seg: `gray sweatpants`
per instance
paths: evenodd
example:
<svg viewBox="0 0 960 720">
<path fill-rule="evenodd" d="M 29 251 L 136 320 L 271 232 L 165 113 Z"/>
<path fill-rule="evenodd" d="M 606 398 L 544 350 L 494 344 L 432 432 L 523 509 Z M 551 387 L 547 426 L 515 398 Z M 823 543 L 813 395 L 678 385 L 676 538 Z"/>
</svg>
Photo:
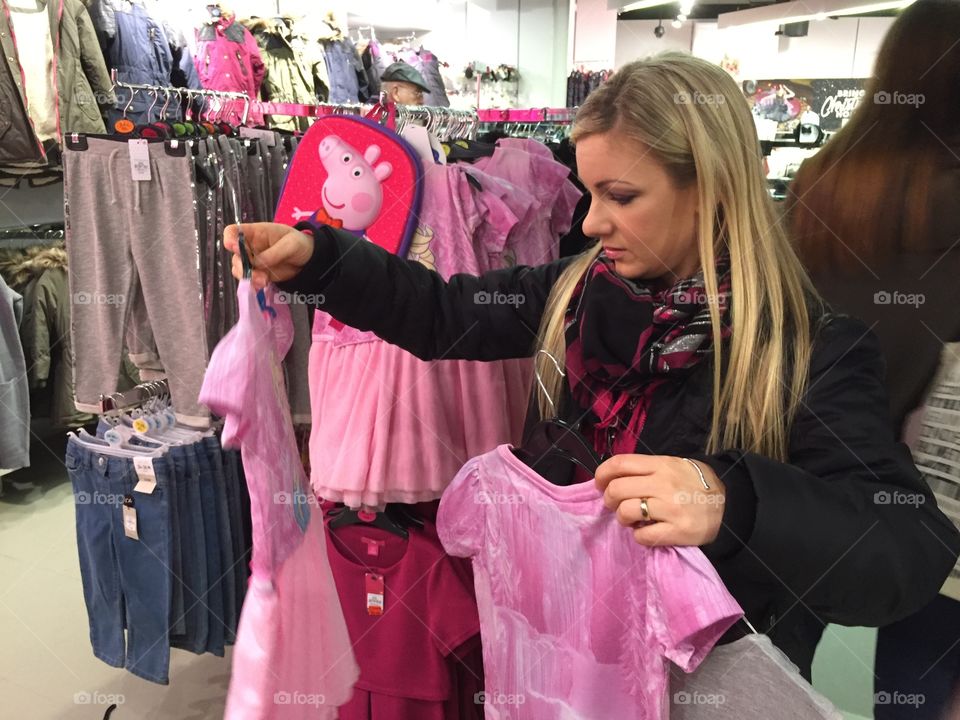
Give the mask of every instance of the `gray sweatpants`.
<svg viewBox="0 0 960 720">
<path fill-rule="evenodd" d="M 209 423 L 209 412 L 197 401 L 208 358 L 198 254 L 198 237 L 192 156 L 178 157 L 167 154 L 164 143 L 149 144 L 151 181 L 132 181 L 127 142 L 89 138 L 87 151 L 64 150 L 67 243 L 72 307 L 71 336 L 75 355 L 74 382 L 77 410 L 98 413 L 100 395 L 116 391 L 125 334 L 134 363 L 141 368 L 161 367 L 170 385 L 174 408 L 181 422 L 202 428 Z"/>
</svg>

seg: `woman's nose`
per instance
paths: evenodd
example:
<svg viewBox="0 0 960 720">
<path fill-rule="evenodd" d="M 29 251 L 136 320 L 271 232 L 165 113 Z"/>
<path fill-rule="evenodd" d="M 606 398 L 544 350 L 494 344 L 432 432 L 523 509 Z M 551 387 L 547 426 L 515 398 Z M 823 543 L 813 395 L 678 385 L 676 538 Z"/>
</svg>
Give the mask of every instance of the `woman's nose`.
<svg viewBox="0 0 960 720">
<path fill-rule="evenodd" d="M 601 204 L 592 199 L 586 215 L 583 220 L 583 233 L 588 237 L 598 238 L 607 235 L 611 232 L 611 223 L 604 215 Z"/>
</svg>

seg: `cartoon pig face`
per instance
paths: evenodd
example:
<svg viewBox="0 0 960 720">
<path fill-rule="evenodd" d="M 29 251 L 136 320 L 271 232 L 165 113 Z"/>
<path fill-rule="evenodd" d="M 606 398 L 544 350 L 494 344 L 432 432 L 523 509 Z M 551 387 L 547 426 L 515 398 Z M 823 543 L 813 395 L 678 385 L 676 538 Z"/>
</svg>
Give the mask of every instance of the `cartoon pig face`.
<svg viewBox="0 0 960 720">
<path fill-rule="evenodd" d="M 320 159 L 328 175 L 322 190 L 322 200 L 325 209 L 330 216 L 342 221 L 344 229 L 361 231 L 371 227 L 381 210 L 383 199 L 381 183 L 391 175 L 393 168 L 389 162 L 376 163 L 381 153 L 380 146 L 370 145 L 362 155 L 357 150 L 337 136 L 331 134 L 321 142 L 319 148 Z"/>
</svg>

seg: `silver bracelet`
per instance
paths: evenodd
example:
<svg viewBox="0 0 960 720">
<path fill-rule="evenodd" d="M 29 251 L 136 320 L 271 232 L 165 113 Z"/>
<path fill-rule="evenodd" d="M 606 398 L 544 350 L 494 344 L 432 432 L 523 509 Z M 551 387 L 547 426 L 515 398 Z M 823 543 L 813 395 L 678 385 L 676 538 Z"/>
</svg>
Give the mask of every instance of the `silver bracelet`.
<svg viewBox="0 0 960 720">
<path fill-rule="evenodd" d="M 705 490 L 709 491 L 711 488 L 706 479 L 702 470 L 696 462 L 691 459 L 687 458 L 681 458 L 692 465 L 696 470 L 699 476 L 699 478 Z"/>
</svg>

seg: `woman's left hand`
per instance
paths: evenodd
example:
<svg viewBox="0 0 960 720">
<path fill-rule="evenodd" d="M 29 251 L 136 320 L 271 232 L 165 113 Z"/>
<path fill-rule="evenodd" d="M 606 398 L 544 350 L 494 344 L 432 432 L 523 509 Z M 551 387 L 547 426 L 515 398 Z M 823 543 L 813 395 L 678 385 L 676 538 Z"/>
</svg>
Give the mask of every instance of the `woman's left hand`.
<svg viewBox="0 0 960 720">
<path fill-rule="evenodd" d="M 616 513 L 618 521 L 626 527 L 632 527 L 636 542 L 648 546 L 676 545 L 699 546 L 712 542 L 718 536 L 724 512 L 725 487 L 711 467 L 695 460 L 711 490 L 705 490 L 696 469 L 685 458 L 631 454 L 621 454 L 608 459 L 599 466 L 595 478 L 598 489 L 603 492 L 605 506 Z M 649 518 L 643 517 L 644 499 Z"/>
</svg>

